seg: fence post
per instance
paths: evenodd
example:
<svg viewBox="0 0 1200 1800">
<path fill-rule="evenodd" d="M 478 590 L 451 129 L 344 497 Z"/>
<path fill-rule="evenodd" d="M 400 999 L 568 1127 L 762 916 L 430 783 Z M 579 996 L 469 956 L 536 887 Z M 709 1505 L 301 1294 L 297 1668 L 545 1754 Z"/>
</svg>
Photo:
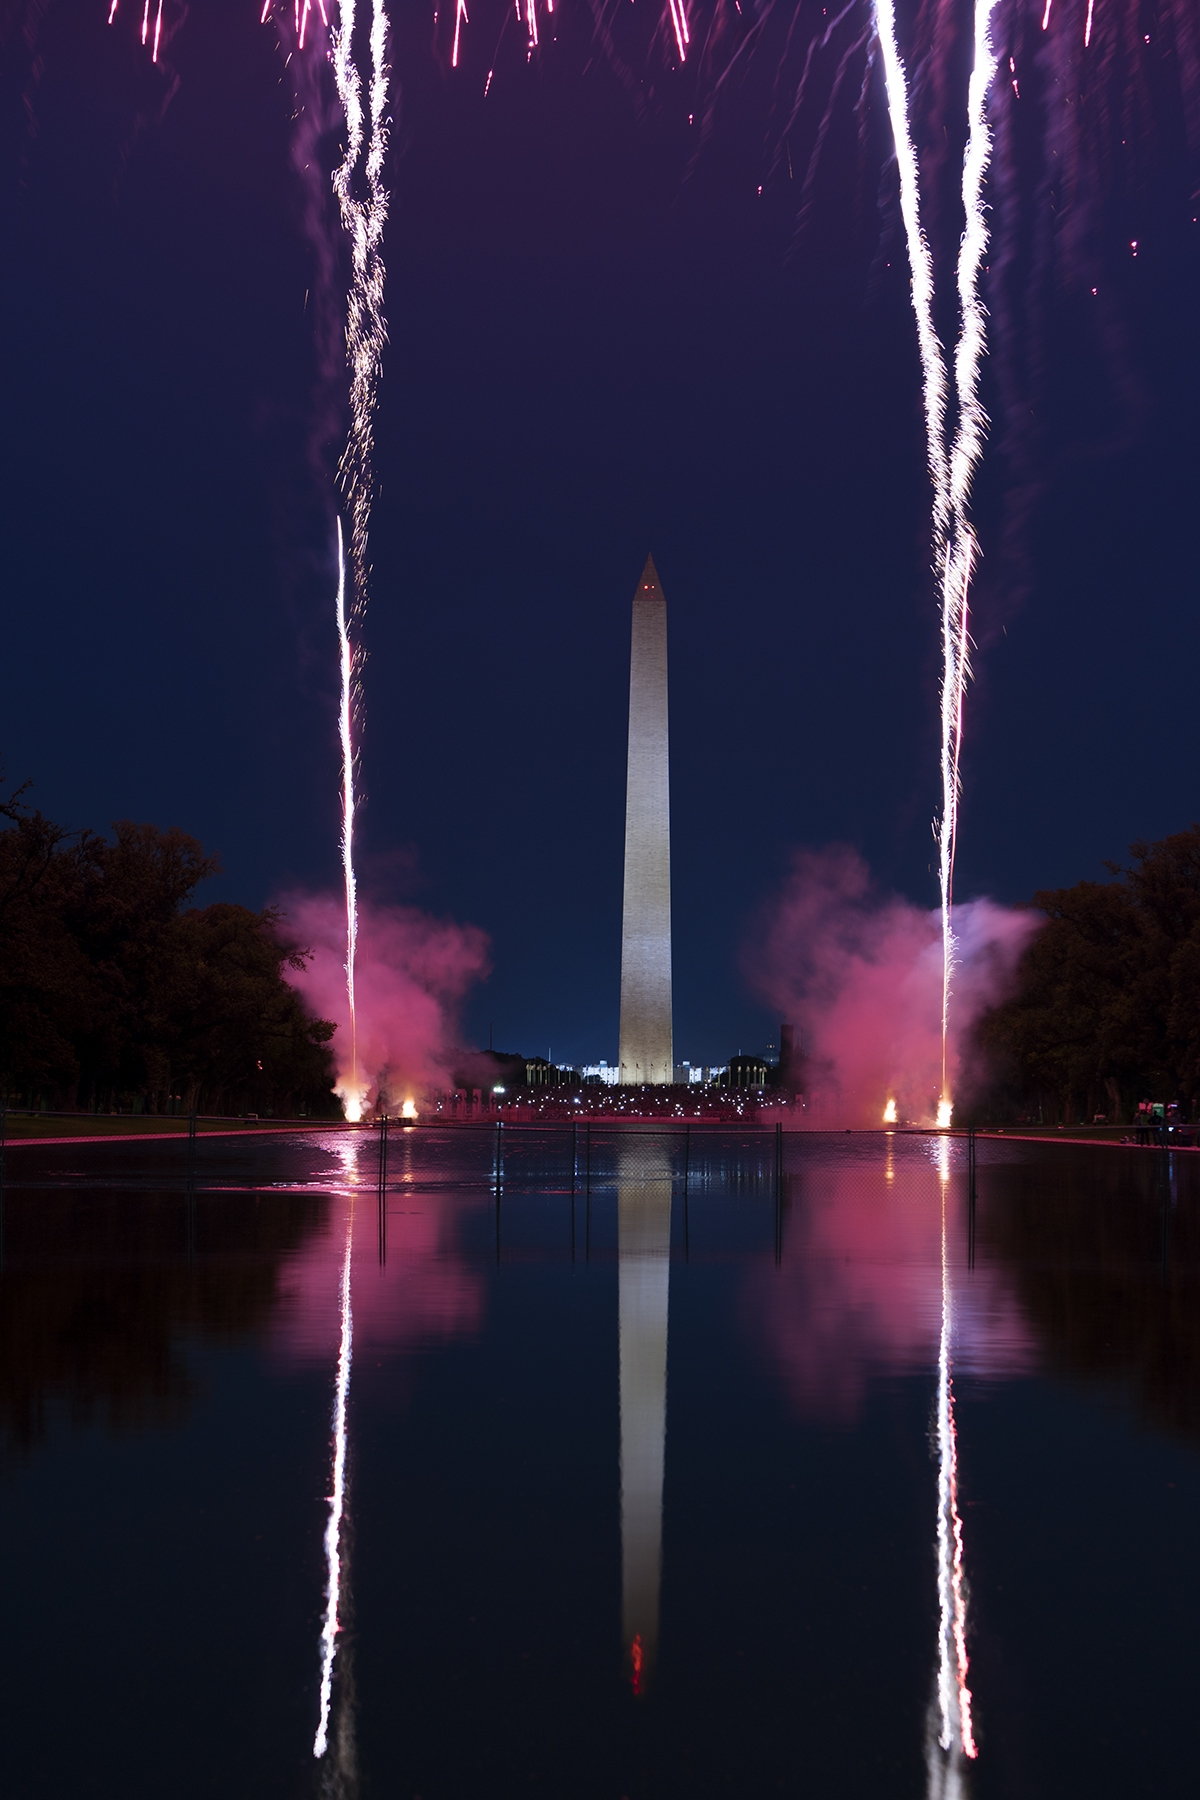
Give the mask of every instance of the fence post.
<svg viewBox="0 0 1200 1800">
<path fill-rule="evenodd" d="M 502 1135 L 502 1121 L 498 1121 L 495 1152 L 495 1251 L 497 1265 L 501 1257 L 501 1188 L 503 1166 Z"/>
<path fill-rule="evenodd" d="M 189 1264 L 193 1261 L 195 1249 L 195 1188 L 197 1129 L 197 1110 L 193 1107 L 189 1113 L 186 1184 L 186 1239 L 187 1257 Z"/>
<path fill-rule="evenodd" d="M 968 1128 L 967 1146 L 968 1150 L 968 1268 L 973 1270 L 975 1262 L 976 1236 L 976 1201 L 977 1193 L 976 1170 L 976 1132 L 973 1122 Z"/>
<path fill-rule="evenodd" d="M 7 1086 L 0 1095 L 0 1267 L 3 1263 L 4 1245 L 4 1200 L 5 1160 L 8 1095 Z"/>
<path fill-rule="evenodd" d="M 379 1157 L 377 1202 L 378 1206 L 378 1250 L 380 1266 L 386 1264 L 387 1173 L 389 1134 L 389 1119 L 385 1113 L 380 1119 Z"/>
</svg>

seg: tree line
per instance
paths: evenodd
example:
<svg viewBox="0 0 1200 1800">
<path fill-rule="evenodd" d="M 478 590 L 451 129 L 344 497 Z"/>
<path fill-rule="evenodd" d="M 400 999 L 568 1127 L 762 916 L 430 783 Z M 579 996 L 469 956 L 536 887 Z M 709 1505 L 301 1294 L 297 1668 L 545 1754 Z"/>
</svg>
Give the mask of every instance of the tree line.
<svg viewBox="0 0 1200 1800">
<path fill-rule="evenodd" d="M 288 938 L 280 913 L 228 904 L 189 905 L 198 887 L 220 864 L 184 831 L 118 821 L 110 839 L 91 830 L 68 832 L 26 804 L 27 784 L 0 800 L 0 1083 L 9 1105 L 90 1110 L 338 1116 L 342 1108 L 333 1093 L 332 1023 L 310 1018 L 284 971 L 303 966 L 307 953 Z"/>
<path fill-rule="evenodd" d="M 1157 841 L 1132 844 L 1129 865 L 1106 864 L 1113 878 L 1038 892 L 1029 903 L 1046 921 L 1025 950 L 1011 997 L 981 1019 L 977 1036 L 990 1084 L 973 1107 L 979 1117 L 1043 1119 L 1047 1123 L 1088 1122 L 1102 1114 L 1110 1122 L 1129 1122 L 1140 1100 L 1177 1102 L 1188 1118 L 1196 1118 L 1200 1100 L 1200 825 Z"/>
</svg>

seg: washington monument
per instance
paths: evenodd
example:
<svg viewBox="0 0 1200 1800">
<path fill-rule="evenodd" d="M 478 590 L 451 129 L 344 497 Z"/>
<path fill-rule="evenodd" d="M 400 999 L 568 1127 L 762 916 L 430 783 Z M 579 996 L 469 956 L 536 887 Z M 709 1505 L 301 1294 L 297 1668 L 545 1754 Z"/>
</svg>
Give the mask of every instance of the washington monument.
<svg viewBox="0 0 1200 1800">
<path fill-rule="evenodd" d="M 661 1084 L 673 1081 L 670 884 L 667 637 L 666 605 L 652 557 L 648 557 L 633 603 L 632 624 L 619 1043 L 620 1081 L 625 1084 Z"/>
</svg>

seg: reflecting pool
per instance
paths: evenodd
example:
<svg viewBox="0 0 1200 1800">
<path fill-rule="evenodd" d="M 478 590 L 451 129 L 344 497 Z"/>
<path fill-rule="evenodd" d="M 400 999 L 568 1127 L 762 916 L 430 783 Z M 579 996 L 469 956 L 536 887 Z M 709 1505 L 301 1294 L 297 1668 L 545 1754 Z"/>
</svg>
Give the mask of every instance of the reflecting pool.
<svg viewBox="0 0 1200 1800">
<path fill-rule="evenodd" d="M 559 1130 L 487 1125 L 245 1137 L 182 1142 L 9 1146 L 3 1191 L 0 1330 L 3 1676 L 7 1789 L 18 1796 L 348 1796 L 674 1800 L 773 1794 L 1012 1797 L 1170 1793 L 1191 1786 L 1200 1636 L 1200 1153 L 875 1133 L 778 1135 L 772 1130 Z"/>
</svg>

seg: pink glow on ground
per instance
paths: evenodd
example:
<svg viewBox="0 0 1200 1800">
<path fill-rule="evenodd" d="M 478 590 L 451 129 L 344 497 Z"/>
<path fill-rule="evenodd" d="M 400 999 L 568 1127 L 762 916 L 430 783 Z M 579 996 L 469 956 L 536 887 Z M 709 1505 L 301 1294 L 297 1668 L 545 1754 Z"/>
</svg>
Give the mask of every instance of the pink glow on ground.
<svg viewBox="0 0 1200 1800">
<path fill-rule="evenodd" d="M 292 894 L 282 899 L 287 931 L 313 952 L 309 964 L 287 976 L 316 1015 L 338 1024 L 334 1047 L 339 1074 L 339 1092 L 348 1092 L 354 1059 L 368 1108 L 374 1105 L 382 1083 L 389 1097 L 389 1111 L 398 1112 L 404 1099 L 420 1094 L 428 1085 L 445 1085 L 456 1042 L 457 1007 L 471 985 L 488 972 L 488 940 L 478 929 L 428 917 L 416 909 L 359 902 L 356 965 L 357 1055 L 351 1045 L 345 976 L 346 912 L 341 894 Z"/>
<path fill-rule="evenodd" d="M 800 1027 L 800 1046 L 808 1060 L 809 1124 L 828 1126 L 879 1126 L 888 1100 L 895 1098 L 900 1122 L 935 1124 L 942 1085 L 942 947 L 940 914 L 873 890 L 866 865 L 853 849 L 837 845 L 823 852 L 799 852 L 782 896 L 765 913 L 744 961 L 751 981 L 763 999 Z M 1005 909 L 983 898 L 955 907 L 956 975 L 947 1067 L 950 1092 L 959 1097 L 972 1078 L 971 1030 L 982 1011 L 1002 998 L 1038 921 L 1037 915 Z"/>
</svg>

